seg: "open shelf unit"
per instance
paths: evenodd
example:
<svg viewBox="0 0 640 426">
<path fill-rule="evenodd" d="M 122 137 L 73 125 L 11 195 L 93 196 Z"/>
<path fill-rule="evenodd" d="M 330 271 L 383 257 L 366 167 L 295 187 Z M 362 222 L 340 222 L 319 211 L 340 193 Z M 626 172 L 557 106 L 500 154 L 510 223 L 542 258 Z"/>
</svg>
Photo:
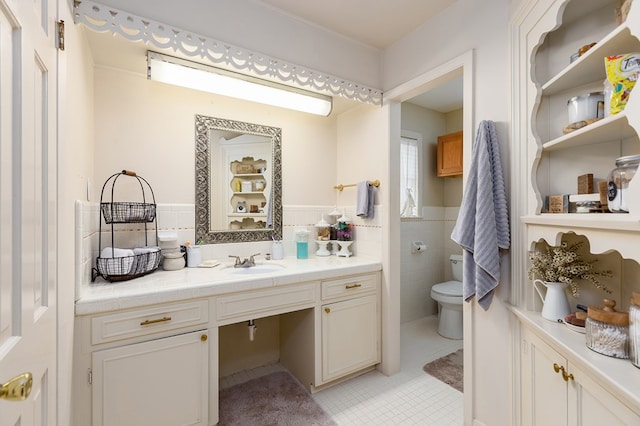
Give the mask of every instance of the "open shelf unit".
<svg viewBox="0 0 640 426">
<path fill-rule="evenodd" d="M 595 419 L 595 412 L 612 414 L 612 424 L 630 417 L 640 425 L 639 370 L 628 360 L 614 359 L 587 349 L 583 334 L 575 333 L 564 326 L 544 319 L 540 315 L 542 303 L 527 275 L 529 251 L 541 240 L 556 246 L 562 237 L 572 233 L 587 239 L 591 255 L 604 257 L 613 254 L 619 258 L 613 281 L 611 295 L 581 285 L 581 296 L 577 300 L 568 295 L 572 308 L 578 303 L 593 305 L 606 296 L 617 300 L 619 310 L 628 310 L 631 291 L 640 292 L 640 177 L 632 180 L 627 192 L 631 202 L 628 213 L 541 213 L 544 196 L 577 194 L 577 177 L 589 173 L 593 174 L 595 192 L 599 181 L 606 181 L 618 157 L 640 153 L 640 89 L 634 89 L 623 112 L 609 116 L 568 134 L 563 134 L 563 129 L 569 122 L 566 102 L 574 96 L 602 91 L 606 76 L 604 56 L 640 52 L 640 0 L 632 4 L 626 22 L 616 23 L 615 9 L 621 2 L 610 0 L 544 0 L 533 3 L 518 30 L 518 58 L 514 59 L 516 104 L 523 106 L 514 114 L 516 137 L 521 138 L 521 155 L 511 167 L 521 167 L 514 192 L 519 218 L 514 235 L 512 312 L 518 320 L 515 347 L 520 348 L 518 370 L 521 389 L 519 408 L 521 424 L 535 424 L 536 408 L 555 401 L 565 401 L 556 424 L 574 424 L 572 418 Z M 541 345 L 550 348 L 543 354 L 568 369 L 576 368 L 575 381 L 565 387 L 538 393 L 534 391 L 541 377 L 555 386 L 554 372 L 538 371 L 535 357 Z M 582 46 L 597 43 L 573 63 L 569 57 Z M 603 404 L 571 404 L 586 395 L 592 395 Z M 623 417 L 615 417 L 615 412 L 624 413 Z"/>
</svg>

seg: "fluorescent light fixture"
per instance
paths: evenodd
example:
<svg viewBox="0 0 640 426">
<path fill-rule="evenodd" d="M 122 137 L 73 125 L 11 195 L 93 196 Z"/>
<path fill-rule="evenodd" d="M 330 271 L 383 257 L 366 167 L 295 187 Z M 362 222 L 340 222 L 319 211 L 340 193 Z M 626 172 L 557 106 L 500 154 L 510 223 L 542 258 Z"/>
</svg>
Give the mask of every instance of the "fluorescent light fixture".
<svg viewBox="0 0 640 426">
<path fill-rule="evenodd" d="M 328 96 L 234 72 L 154 52 L 148 51 L 148 79 L 217 94 L 319 115 L 328 116 L 332 109 L 332 98 Z"/>
</svg>

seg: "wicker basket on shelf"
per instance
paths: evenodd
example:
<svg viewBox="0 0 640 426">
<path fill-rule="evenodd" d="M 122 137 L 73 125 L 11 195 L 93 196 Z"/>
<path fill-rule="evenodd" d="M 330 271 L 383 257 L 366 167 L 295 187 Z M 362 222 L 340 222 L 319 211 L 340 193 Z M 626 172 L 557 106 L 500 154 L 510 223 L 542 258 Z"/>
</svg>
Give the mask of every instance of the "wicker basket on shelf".
<svg viewBox="0 0 640 426">
<path fill-rule="evenodd" d="M 111 176 L 105 181 L 102 190 L 100 204 L 101 216 L 99 234 L 99 247 L 100 253 L 96 260 L 96 266 L 91 273 L 93 282 L 99 276 L 110 282 L 125 281 L 151 273 L 157 269 L 161 260 L 161 252 L 158 246 L 158 236 L 157 225 L 155 226 L 156 246 L 149 248 L 147 238 L 147 224 L 156 221 L 156 208 L 155 199 L 152 188 L 146 180 L 132 171 L 124 170 Z M 144 223 L 145 247 L 132 250 L 127 250 L 125 256 L 113 246 L 115 239 L 114 224 L 125 224 L 128 223 Z M 137 180 L 142 192 L 142 202 L 113 202 L 114 189 L 117 181 L 122 176 L 132 177 Z M 111 250 L 102 250 L 102 221 L 111 226 Z M 111 186 L 111 201 L 104 201 L 105 189 L 110 182 Z M 147 202 L 147 198 L 150 194 L 151 202 Z"/>
</svg>

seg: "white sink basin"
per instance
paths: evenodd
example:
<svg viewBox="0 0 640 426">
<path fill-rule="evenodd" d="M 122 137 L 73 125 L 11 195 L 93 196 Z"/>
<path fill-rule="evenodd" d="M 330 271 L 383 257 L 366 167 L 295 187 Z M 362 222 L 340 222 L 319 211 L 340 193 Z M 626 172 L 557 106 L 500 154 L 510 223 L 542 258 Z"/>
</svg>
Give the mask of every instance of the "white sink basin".
<svg viewBox="0 0 640 426">
<path fill-rule="evenodd" d="M 265 274 L 272 273 L 284 270 L 286 268 L 282 265 L 278 264 L 259 264 L 255 266 L 249 267 L 242 267 L 236 268 L 232 266 L 226 267 L 224 270 L 229 273 L 234 274 L 241 274 L 245 275 L 258 274 Z"/>
</svg>

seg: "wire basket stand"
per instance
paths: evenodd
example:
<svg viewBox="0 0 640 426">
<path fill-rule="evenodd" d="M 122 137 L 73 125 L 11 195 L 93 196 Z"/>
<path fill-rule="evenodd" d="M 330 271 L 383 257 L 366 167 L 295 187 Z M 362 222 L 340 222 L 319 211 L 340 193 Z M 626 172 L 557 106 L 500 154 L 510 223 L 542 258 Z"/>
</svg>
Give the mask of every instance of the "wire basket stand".
<svg viewBox="0 0 640 426">
<path fill-rule="evenodd" d="M 156 206 L 154 193 L 148 181 L 132 171 L 124 170 L 110 176 L 103 184 L 100 201 L 100 209 L 105 224 L 111 226 L 111 256 L 102 257 L 102 220 L 100 220 L 99 231 L 99 254 L 96 260 L 96 267 L 92 271 L 92 282 L 99 276 L 110 282 L 124 281 L 139 277 L 150 273 L 157 269 L 161 260 L 161 252 L 158 246 L 158 228 L 156 223 L 155 229 L 156 247 L 149 248 L 147 224 L 156 221 Z M 134 249 L 133 255 L 118 256 L 114 247 L 115 237 L 114 224 L 144 223 L 145 248 L 141 249 Z M 142 194 L 142 202 L 114 202 L 114 195 L 116 183 L 121 176 L 131 177 L 137 180 Z M 110 196 L 111 201 L 105 201 L 105 189 L 111 183 Z M 147 202 L 147 197 L 150 193 L 151 202 Z"/>
</svg>

